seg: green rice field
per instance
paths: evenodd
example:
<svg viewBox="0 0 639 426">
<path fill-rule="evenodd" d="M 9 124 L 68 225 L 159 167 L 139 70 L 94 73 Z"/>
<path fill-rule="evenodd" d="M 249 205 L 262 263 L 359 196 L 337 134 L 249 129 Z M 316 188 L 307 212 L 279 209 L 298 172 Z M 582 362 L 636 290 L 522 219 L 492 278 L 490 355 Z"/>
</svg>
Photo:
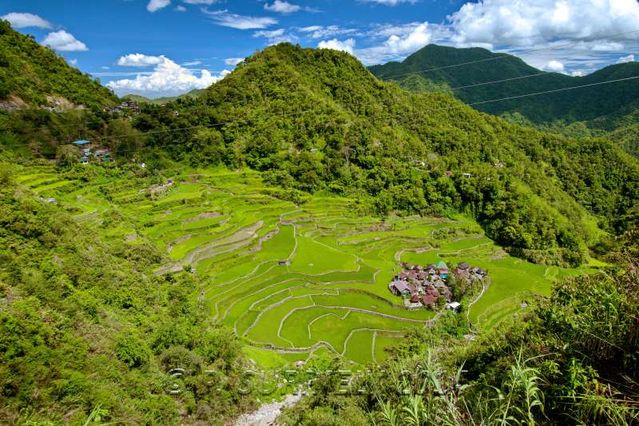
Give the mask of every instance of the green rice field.
<svg viewBox="0 0 639 426">
<path fill-rule="evenodd" d="M 132 244 L 150 241 L 165 254 L 165 263 L 154 272 L 161 275 L 187 267 L 204 278 L 204 288 L 193 289 L 193 295 L 203 302 L 211 316 L 232 328 L 246 343 L 246 355 L 261 366 L 272 367 L 306 359 L 313 354 L 328 352 L 338 354 L 357 364 L 382 361 L 386 355 L 385 349 L 398 343 L 406 331 L 429 326 L 438 316 L 425 309 L 410 311 L 403 307 L 401 299 L 392 295 L 387 286 L 403 261 L 420 264 L 432 263 L 442 259 L 452 266 L 462 261 L 487 269 L 491 283 L 466 303 L 470 320 L 477 329 L 489 328 L 522 310 L 521 303 L 535 294 L 549 294 L 553 280 L 578 271 L 531 264 L 509 256 L 484 235 L 480 227 L 468 218 L 401 217 L 379 218 L 362 215 L 355 200 L 318 193 L 301 205 L 278 198 L 256 172 L 219 170 L 183 170 L 162 178 L 127 179 L 108 177 L 97 171 L 88 181 L 65 178 L 49 166 L 23 168 L 18 181 L 42 197 L 52 197 L 90 230 Z M 169 177 L 173 182 L 150 196 L 150 188 L 165 183 Z"/>
</svg>

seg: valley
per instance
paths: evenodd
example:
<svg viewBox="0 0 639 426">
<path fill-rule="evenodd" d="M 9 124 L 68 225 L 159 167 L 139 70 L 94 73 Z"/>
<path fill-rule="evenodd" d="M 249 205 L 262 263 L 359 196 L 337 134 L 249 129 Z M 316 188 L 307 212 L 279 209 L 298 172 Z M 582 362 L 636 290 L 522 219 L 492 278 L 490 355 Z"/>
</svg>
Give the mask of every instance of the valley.
<svg viewBox="0 0 639 426">
<path fill-rule="evenodd" d="M 583 55 L 534 67 L 525 62 L 538 41 L 532 36 L 523 44 L 492 45 L 494 52 L 460 40 L 470 33 L 457 31 L 459 15 L 499 2 L 468 3 L 441 22 L 351 28 L 287 25 L 314 9 L 280 0 L 246 2 L 246 10 L 214 1 L 152 0 L 105 7 L 106 2 L 75 3 L 64 11 L 84 9 L 72 30 L 51 12 L 50 21 L 31 13 L 11 11 L 0 18 L 0 423 L 11 425 L 277 425 L 296 426 L 576 424 L 626 425 L 639 423 L 639 161 L 637 157 L 639 70 L 630 47 L 575 33 L 572 41 L 601 62 L 586 63 Z M 379 14 L 424 6 L 424 1 L 351 1 L 353 8 Z M 135 44 L 111 31 L 94 31 L 99 18 L 118 28 L 125 8 L 135 17 Z M 504 2 L 500 10 L 524 7 L 524 2 Z M 637 2 L 624 2 L 625 8 L 639 14 Z M 588 8 L 559 9 L 557 17 Z M 605 55 L 595 49 L 599 41 L 608 46 Z M 436 33 L 451 38 L 439 46 Z M 550 34 L 547 49 L 559 46 Z M 54 4 L 33 8 L 49 13 Z M 191 36 L 198 25 L 204 37 Z"/>
<path fill-rule="evenodd" d="M 398 344 L 407 330 L 429 327 L 439 314 L 427 309 L 407 310 L 399 299 L 390 293 L 387 286 L 402 261 L 425 264 L 442 259 L 452 264 L 464 261 L 479 265 L 490 272 L 490 284 L 482 294 L 471 295 L 463 301 L 470 308 L 465 314 L 476 329 L 489 329 L 504 319 L 522 310 L 521 303 L 538 295 L 548 295 L 553 280 L 585 270 L 536 265 L 511 257 L 486 237 L 476 222 L 462 216 L 452 218 L 407 216 L 372 217 L 357 200 L 321 193 L 309 196 L 300 204 L 282 200 L 280 191 L 263 183 L 260 174 L 251 170 L 231 171 L 223 168 L 165 170 L 165 177 L 131 179 L 131 175 L 97 165 L 84 165 L 83 175 L 89 179 L 79 179 L 71 173 L 59 173 L 49 166 L 27 167 L 20 171 L 17 181 L 46 200 L 54 199 L 60 207 L 71 212 L 88 232 L 96 232 L 108 239 L 126 241 L 130 244 L 148 240 L 166 255 L 164 262 L 155 269 L 156 275 L 186 269 L 202 276 L 205 286 L 193 290 L 193 297 L 206 306 L 212 318 L 230 326 L 247 345 L 245 351 L 260 367 L 271 368 L 305 360 L 317 352 L 331 352 L 357 364 L 383 361 L 387 356 L 386 348 Z M 171 181 L 162 193 L 158 193 L 156 181 Z"/>
</svg>

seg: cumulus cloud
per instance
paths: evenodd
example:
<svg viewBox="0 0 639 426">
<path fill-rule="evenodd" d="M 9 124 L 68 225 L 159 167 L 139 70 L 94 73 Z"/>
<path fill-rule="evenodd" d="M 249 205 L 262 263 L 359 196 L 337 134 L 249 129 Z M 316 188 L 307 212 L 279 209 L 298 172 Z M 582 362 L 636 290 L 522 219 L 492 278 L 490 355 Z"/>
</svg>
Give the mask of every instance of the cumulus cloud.
<svg viewBox="0 0 639 426">
<path fill-rule="evenodd" d="M 213 75 L 210 71 L 203 69 L 198 77 L 193 71 L 181 66 L 165 56 L 158 56 L 161 60 L 151 73 L 139 73 L 132 79 L 113 80 L 106 85 L 121 95 L 129 93 L 138 94 L 150 97 L 171 96 L 176 96 L 185 93 L 194 89 L 202 89 L 208 87 L 221 79 L 229 73 L 227 69 L 217 75 Z"/>
<path fill-rule="evenodd" d="M 341 41 L 336 39 L 326 40 L 327 41 L 322 41 L 318 44 L 318 48 L 325 49 L 330 49 L 347 52 L 348 53 L 353 54 L 356 42 L 353 38 L 349 38 L 349 39 Z"/>
<path fill-rule="evenodd" d="M 32 27 L 45 29 L 49 29 L 54 28 L 52 24 L 39 16 L 29 13 L 23 13 L 13 12 L 0 17 L 0 18 L 9 22 L 12 26 L 12 27 L 17 29 L 22 28 L 27 28 Z"/>
<path fill-rule="evenodd" d="M 555 60 L 551 60 L 542 68 L 547 71 L 562 73 L 565 72 L 565 68 L 564 64 L 559 61 Z"/>
<path fill-rule="evenodd" d="M 468 2 L 448 18 L 456 33 L 455 41 L 459 43 L 486 43 L 492 45 L 533 45 L 543 41 L 558 39 L 604 40 L 611 39 L 637 39 L 637 22 L 639 22 L 639 3 L 635 0 L 547 0 L 525 1 L 499 0 L 485 0 L 474 3 Z"/>
<path fill-rule="evenodd" d="M 267 3 L 264 5 L 264 9 L 273 12 L 284 14 L 288 14 L 297 12 L 302 9 L 301 6 L 294 4 L 281 0 L 276 0 L 271 4 Z"/>
<path fill-rule="evenodd" d="M 258 17 L 246 16 L 230 13 L 226 10 L 216 11 L 211 11 L 204 9 L 203 12 L 209 16 L 217 25 L 243 30 L 254 29 L 263 29 L 278 23 L 276 19 L 268 17 Z"/>
<path fill-rule="evenodd" d="M 432 33 L 429 25 L 426 21 L 422 23 L 414 23 L 402 26 L 378 28 L 376 32 L 379 36 L 386 37 L 381 43 L 367 48 L 355 50 L 355 55 L 361 59 L 364 63 L 369 64 L 384 62 L 390 60 L 400 58 L 417 50 L 423 47 L 432 41 Z"/>
<path fill-rule="evenodd" d="M 634 62 L 635 60 L 635 55 L 633 54 L 628 54 L 630 55 L 620 57 L 617 61 L 616 63 L 619 64 L 623 63 Z"/>
<path fill-rule="evenodd" d="M 147 5 L 147 10 L 152 13 L 164 8 L 170 5 L 171 4 L 171 0 L 150 0 L 148 4 Z"/>
<path fill-rule="evenodd" d="M 87 51 L 88 49 L 86 45 L 82 42 L 78 40 L 71 34 L 63 30 L 59 30 L 61 31 L 52 32 L 48 34 L 42 42 L 43 45 L 50 47 L 55 50 L 64 52 Z"/>
<path fill-rule="evenodd" d="M 117 62 L 117 65 L 121 66 L 134 67 L 145 67 L 150 66 L 157 65 L 163 62 L 166 58 L 163 56 L 150 56 L 138 53 L 130 54 L 120 57 Z"/>
</svg>

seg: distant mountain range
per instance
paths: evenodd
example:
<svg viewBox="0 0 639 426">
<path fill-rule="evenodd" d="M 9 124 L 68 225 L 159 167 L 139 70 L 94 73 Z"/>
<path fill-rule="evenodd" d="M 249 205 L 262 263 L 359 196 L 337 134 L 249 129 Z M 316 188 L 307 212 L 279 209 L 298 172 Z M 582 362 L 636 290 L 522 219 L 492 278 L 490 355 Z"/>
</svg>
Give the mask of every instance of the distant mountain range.
<svg viewBox="0 0 639 426">
<path fill-rule="evenodd" d="M 639 63 L 628 63 L 612 65 L 584 77 L 573 77 L 558 73 L 546 72 L 530 66 L 517 57 L 480 48 L 456 48 L 433 45 L 428 45 L 410 56 L 402 62 L 394 62 L 370 67 L 371 72 L 383 80 L 395 81 L 409 90 L 426 90 L 436 84 L 452 92 L 456 97 L 480 110 L 494 114 L 517 113 L 534 123 L 545 123 L 561 120 L 567 122 L 592 120 L 611 115 L 624 115 L 639 105 L 639 79 L 603 85 L 597 83 L 639 76 Z M 522 97 L 534 92 L 559 91 L 555 93 Z M 502 98 L 516 98 L 491 102 Z"/>
<path fill-rule="evenodd" d="M 152 99 L 139 95 L 131 94 L 125 95 L 122 99 L 126 100 L 130 100 L 139 103 L 144 103 L 151 104 L 162 105 L 178 100 L 178 99 L 195 98 L 199 97 L 203 92 L 204 94 L 204 89 L 195 89 L 183 94 L 178 96 L 170 97 L 164 97 Z"/>
</svg>

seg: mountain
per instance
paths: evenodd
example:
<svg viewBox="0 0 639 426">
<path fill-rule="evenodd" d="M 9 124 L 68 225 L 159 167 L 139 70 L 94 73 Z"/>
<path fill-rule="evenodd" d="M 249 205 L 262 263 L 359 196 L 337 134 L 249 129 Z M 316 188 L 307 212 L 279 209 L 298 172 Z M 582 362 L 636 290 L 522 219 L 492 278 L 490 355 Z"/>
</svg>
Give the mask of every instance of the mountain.
<svg viewBox="0 0 639 426">
<path fill-rule="evenodd" d="M 82 106 L 92 109 L 99 110 L 117 104 L 117 98 L 113 93 L 91 77 L 70 66 L 67 62 L 50 49 L 39 44 L 30 36 L 21 34 L 13 30 L 8 22 L 0 20 L 0 108 L 9 110 L 33 106 L 44 106 L 59 110 L 67 110 Z"/>
<path fill-rule="evenodd" d="M 179 99 L 190 98 L 196 98 L 200 96 L 205 91 L 202 89 L 194 89 L 186 93 L 179 96 L 171 97 L 164 97 L 153 99 L 149 98 L 139 95 L 135 95 L 131 94 L 121 97 L 126 100 L 130 100 L 139 103 L 146 103 L 162 105 Z"/>
<path fill-rule="evenodd" d="M 195 165 L 225 164 L 230 167 L 247 166 L 263 172 L 269 182 L 291 190 L 316 191 L 321 190 L 365 196 L 379 215 L 393 211 L 438 215 L 464 212 L 475 217 L 491 237 L 516 253 L 537 261 L 579 263 L 585 246 L 595 243 L 602 231 L 617 232 L 639 197 L 639 164 L 608 140 L 579 141 L 510 124 L 494 116 L 482 114 L 443 93 L 412 94 L 378 79 L 350 55 L 329 50 L 314 50 L 283 44 L 268 48 L 243 62 L 231 75 L 209 88 L 201 97 L 162 107 L 149 106 L 134 124 L 141 132 L 155 130 L 148 143 L 165 149 L 177 158 Z"/>
<path fill-rule="evenodd" d="M 400 63 L 396 62 L 370 67 L 371 72 L 383 80 L 397 81 L 401 85 L 411 90 L 419 89 L 420 85 L 416 83 L 424 80 L 448 86 L 458 98 L 480 110 L 494 114 L 520 114 L 526 119 L 536 124 L 558 121 L 569 122 L 594 120 L 603 116 L 625 114 L 638 106 L 639 92 L 639 79 L 624 81 L 600 86 L 602 82 L 639 76 L 639 63 L 629 63 L 612 65 L 584 77 L 572 77 L 557 73 L 545 72 L 530 66 L 517 57 L 501 53 L 495 53 L 479 48 L 466 48 L 462 49 L 433 45 L 428 45 L 410 56 Z M 552 90 L 560 90 L 554 93 L 493 102 L 487 101 Z M 562 90 L 579 86 L 591 86 L 566 91 Z M 493 84 L 482 84 L 488 82 L 498 82 Z"/>
</svg>

